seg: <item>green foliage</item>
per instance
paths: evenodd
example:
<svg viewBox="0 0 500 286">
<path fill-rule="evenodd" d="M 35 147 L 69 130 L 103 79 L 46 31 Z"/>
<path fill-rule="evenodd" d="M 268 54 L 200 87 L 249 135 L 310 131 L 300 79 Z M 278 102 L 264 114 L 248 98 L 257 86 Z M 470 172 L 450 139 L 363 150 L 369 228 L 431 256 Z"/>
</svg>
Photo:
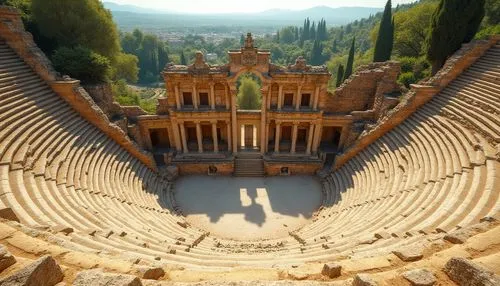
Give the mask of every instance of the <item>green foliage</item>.
<svg viewBox="0 0 500 286">
<path fill-rule="evenodd" d="M 116 57 L 120 50 L 119 39 L 117 29 L 110 12 L 104 8 L 100 0 L 82 0 L 78 1 L 58 0 L 32 0 L 32 13 L 35 20 L 42 35 L 56 42 L 58 46 L 73 47 L 81 46 L 86 47 L 112 60 Z"/>
<path fill-rule="evenodd" d="M 443 65 L 448 57 L 460 48 L 462 43 L 471 41 L 477 32 L 485 13 L 484 5 L 486 0 L 441 0 L 432 18 L 431 27 L 426 41 L 427 55 L 428 60 L 432 63 L 432 71 L 434 75 Z"/>
<path fill-rule="evenodd" d="M 238 94 L 237 96 L 239 108 L 245 110 L 259 110 L 261 107 L 262 99 L 257 81 L 250 76 L 243 76 L 239 79 L 240 83 L 238 90 Z"/>
<path fill-rule="evenodd" d="M 323 51 L 323 47 L 322 43 L 318 40 L 315 40 L 313 45 L 311 54 L 310 63 L 313 65 L 320 65 L 324 63 L 324 57 L 322 53 Z"/>
<path fill-rule="evenodd" d="M 169 61 L 168 51 L 166 45 L 161 41 L 160 41 L 156 35 L 146 34 L 137 29 L 130 33 L 126 33 L 122 36 L 121 41 L 124 52 L 134 55 L 138 58 L 139 70 L 139 81 L 143 83 L 148 83 L 157 82 L 159 79 L 160 72 Z"/>
<path fill-rule="evenodd" d="M 64 74 L 66 74 L 72 77 L 80 80 L 85 83 L 96 83 L 108 81 L 111 73 L 111 65 L 109 60 L 105 57 L 96 53 L 89 49 L 84 47 L 78 47 L 72 48 L 62 47 L 57 49 L 52 57 L 52 61 L 56 70 Z"/>
<path fill-rule="evenodd" d="M 392 16 L 392 11 L 391 0 L 388 0 L 380 23 L 380 27 L 376 41 L 374 53 L 374 62 L 384 62 L 390 60 L 391 55 L 393 47 L 394 35 L 394 24 Z"/>
<path fill-rule="evenodd" d="M 350 77 L 353 71 L 354 58 L 355 50 L 355 38 L 353 38 L 352 43 L 347 62 L 346 67 L 344 74 L 344 81 Z"/>
<path fill-rule="evenodd" d="M 405 11 L 399 11 L 394 14 L 395 24 L 394 47 L 394 54 L 401 57 L 418 57 L 424 55 L 425 53 L 423 46 L 430 27 L 431 16 L 437 7 L 437 1 L 430 1 L 428 2 L 424 2 L 412 8 Z"/>
<path fill-rule="evenodd" d="M 400 62 L 401 66 L 401 72 L 403 73 L 412 72 L 415 65 L 417 61 L 417 59 L 412 57 L 402 57 L 404 58 L 399 58 L 398 61 Z"/>
<path fill-rule="evenodd" d="M 338 87 L 342 84 L 343 80 L 344 72 L 344 68 L 342 64 L 340 64 L 338 68 L 337 74 L 336 87 Z"/>
<path fill-rule="evenodd" d="M 185 52 L 181 52 L 180 60 L 180 64 L 183 65 L 187 65 L 187 61 L 185 56 L 184 53 Z"/>
<path fill-rule="evenodd" d="M 129 54 L 121 53 L 116 57 L 115 63 L 113 69 L 113 80 L 119 80 L 123 79 L 130 83 L 136 83 L 138 80 L 138 75 L 139 71 L 138 64 L 139 60 L 138 60 L 137 56 Z"/>
<path fill-rule="evenodd" d="M 408 88 L 410 87 L 410 84 L 413 84 L 417 81 L 413 72 L 405 72 L 400 75 L 398 79 L 398 83 L 404 85 Z"/>
<path fill-rule="evenodd" d="M 486 0 L 485 9 L 485 22 L 487 25 L 496 26 L 500 23 L 500 1 L 496 0 Z"/>
<path fill-rule="evenodd" d="M 280 43 L 288 44 L 292 44 L 295 40 L 295 27 L 293 26 L 289 26 L 282 29 L 280 30 L 282 31 L 278 31 L 277 36 L 278 40 L 276 40 Z"/>
<path fill-rule="evenodd" d="M 119 80 L 112 83 L 112 87 L 113 95 L 115 99 L 120 105 L 127 106 L 138 106 L 147 112 L 152 114 L 156 113 L 156 98 L 152 98 L 148 91 L 140 93 L 135 91 L 128 86 L 126 80 Z"/>
</svg>

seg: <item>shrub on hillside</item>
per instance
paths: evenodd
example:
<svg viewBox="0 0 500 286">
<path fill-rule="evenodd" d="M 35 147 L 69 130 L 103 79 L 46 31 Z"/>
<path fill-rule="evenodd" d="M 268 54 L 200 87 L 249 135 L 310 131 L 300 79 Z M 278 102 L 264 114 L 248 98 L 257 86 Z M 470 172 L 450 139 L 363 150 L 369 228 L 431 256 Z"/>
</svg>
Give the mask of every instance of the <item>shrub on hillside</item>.
<svg viewBox="0 0 500 286">
<path fill-rule="evenodd" d="M 404 85 L 408 88 L 410 87 L 410 84 L 412 84 L 416 82 L 416 80 L 415 76 L 413 72 L 405 72 L 407 73 L 403 73 L 399 76 L 398 83 Z"/>
<path fill-rule="evenodd" d="M 94 52 L 88 48 L 80 47 L 73 48 L 61 47 L 54 52 L 52 59 L 55 69 L 61 73 L 80 80 L 84 83 L 97 83 L 109 81 L 109 77 L 111 72 L 111 63 L 107 58 Z"/>
</svg>

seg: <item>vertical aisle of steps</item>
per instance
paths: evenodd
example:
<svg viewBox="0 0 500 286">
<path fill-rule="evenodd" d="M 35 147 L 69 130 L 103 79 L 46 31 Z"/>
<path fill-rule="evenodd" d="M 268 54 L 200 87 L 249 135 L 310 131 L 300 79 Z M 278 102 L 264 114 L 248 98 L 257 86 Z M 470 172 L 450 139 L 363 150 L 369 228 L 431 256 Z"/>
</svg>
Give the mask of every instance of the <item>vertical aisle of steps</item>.
<svg viewBox="0 0 500 286">
<path fill-rule="evenodd" d="M 235 165 L 234 176 L 239 177 L 262 177 L 265 175 L 264 166 L 262 155 L 255 153 L 241 153 L 236 156 L 235 161 Z"/>
</svg>

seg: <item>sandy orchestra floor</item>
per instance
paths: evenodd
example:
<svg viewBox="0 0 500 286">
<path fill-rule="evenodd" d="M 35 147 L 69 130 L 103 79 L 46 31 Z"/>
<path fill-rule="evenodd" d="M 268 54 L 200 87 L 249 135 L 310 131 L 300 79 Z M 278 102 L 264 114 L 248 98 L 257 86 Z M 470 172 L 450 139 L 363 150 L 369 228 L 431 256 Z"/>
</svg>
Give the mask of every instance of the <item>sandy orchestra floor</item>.
<svg viewBox="0 0 500 286">
<path fill-rule="evenodd" d="M 287 236 L 289 231 L 295 230 L 306 224 L 311 218 L 315 210 L 319 209 L 321 202 L 321 186 L 319 180 L 313 177 L 305 176 L 258 178 L 210 177 L 203 176 L 188 176 L 180 178 L 176 183 L 175 192 L 176 199 L 188 222 L 219 237 L 245 241 L 272 238 L 277 238 Z"/>
</svg>

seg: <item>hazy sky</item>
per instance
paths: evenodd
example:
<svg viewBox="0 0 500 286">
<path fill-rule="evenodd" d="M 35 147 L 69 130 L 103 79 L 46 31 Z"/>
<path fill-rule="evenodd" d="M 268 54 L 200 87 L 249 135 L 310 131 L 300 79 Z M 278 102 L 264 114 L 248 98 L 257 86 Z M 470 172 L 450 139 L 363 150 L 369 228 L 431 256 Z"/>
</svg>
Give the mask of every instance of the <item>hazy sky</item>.
<svg viewBox="0 0 500 286">
<path fill-rule="evenodd" d="M 249 0 L 183 0 L 103 0 L 123 4 L 128 4 L 143 7 L 180 12 L 203 13 L 223 13 L 246 12 L 257 12 L 277 8 L 282 9 L 299 10 L 321 5 L 333 7 L 358 6 L 373 7 L 384 7 L 386 0 Z M 415 2 L 415 0 L 392 0 L 393 6 L 398 4 Z"/>
</svg>

